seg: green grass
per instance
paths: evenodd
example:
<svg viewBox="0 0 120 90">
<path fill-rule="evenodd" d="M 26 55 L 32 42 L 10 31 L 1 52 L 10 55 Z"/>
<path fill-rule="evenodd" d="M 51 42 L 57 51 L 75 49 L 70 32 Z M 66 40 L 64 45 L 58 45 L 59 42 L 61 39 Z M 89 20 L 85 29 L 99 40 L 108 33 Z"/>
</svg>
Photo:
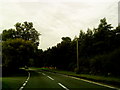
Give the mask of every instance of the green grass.
<svg viewBox="0 0 120 90">
<path fill-rule="evenodd" d="M 2 89 L 5 90 L 9 90 L 7 89 L 12 90 L 18 90 L 22 85 L 26 79 L 26 77 L 3 77 L 2 80 Z"/>
<path fill-rule="evenodd" d="M 120 86 L 120 78 L 113 77 L 99 76 L 95 75 L 83 74 L 77 74 L 74 72 L 66 71 L 54 69 L 42 68 L 35 68 L 33 69 L 39 70 L 43 70 L 52 72 L 57 73 L 68 75 L 76 77 L 90 80 L 103 83 L 109 84 L 113 86 L 120 87 L 119 84 Z"/>
<path fill-rule="evenodd" d="M 22 73 L 16 73 L 13 75 L 0 78 L 1 81 L 2 79 L 2 90 L 19 90 L 19 89 L 27 78 L 28 74 L 27 76 L 26 70 L 24 73 L 22 70 Z"/>
</svg>

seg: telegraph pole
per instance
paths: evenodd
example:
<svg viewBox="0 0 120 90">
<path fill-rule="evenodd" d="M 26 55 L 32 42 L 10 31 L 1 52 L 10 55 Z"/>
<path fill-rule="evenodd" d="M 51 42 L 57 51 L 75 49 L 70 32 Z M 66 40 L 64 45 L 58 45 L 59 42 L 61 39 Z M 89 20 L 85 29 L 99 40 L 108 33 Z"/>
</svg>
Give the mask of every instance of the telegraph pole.
<svg viewBox="0 0 120 90">
<path fill-rule="evenodd" d="M 78 41 L 78 37 L 76 43 L 77 41 L 76 45 L 77 43 L 76 47 L 77 51 L 76 49 L 77 53 L 77 73 L 79 73 L 79 52 Z"/>
<path fill-rule="evenodd" d="M 118 3 L 118 26 L 120 26 L 120 0 Z"/>
</svg>

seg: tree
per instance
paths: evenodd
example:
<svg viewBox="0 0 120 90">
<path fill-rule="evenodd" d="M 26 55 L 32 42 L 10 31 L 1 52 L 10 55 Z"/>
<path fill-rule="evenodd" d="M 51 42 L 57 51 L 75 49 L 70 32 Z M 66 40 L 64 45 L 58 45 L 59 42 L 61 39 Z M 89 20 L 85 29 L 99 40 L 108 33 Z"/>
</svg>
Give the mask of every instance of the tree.
<svg viewBox="0 0 120 90">
<path fill-rule="evenodd" d="M 62 37 L 62 42 L 71 42 L 71 38 L 69 37 Z"/>
<path fill-rule="evenodd" d="M 13 29 L 3 30 L 2 35 L 2 40 L 5 41 L 9 39 L 21 38 L 25 40 L 30 40 L 35 44 L 38 46 L 39 44 L 39 37 L 40 33 L 38 33 L 38 30 L 37 32 L 33 26 L 33 23 L 31 22 L 24 22 L 23 24 L 18 22 L 19 23 L 17 23 L 13 26 L 15 26 L 15 29 Z"/>
<path fill-rule="evenodd" d="M 17 37 L 15 37 L 16 33 L 15 29 L 10 29 L 8 30 L 3 30 L 2 35 L 2 40 L 5 41 L 9 39 L 13 39 Z"/>
<path fill-rule="evenodd" d="M 119 71 L 120 65 L 120 56 L 119 58 L 120 52 L 120 27 L 119 25 L 116 29 L 112 29 L 112 28 L 111 24 L 108 24 L 105 18 L 104 18 L 100 20 L 100 23 L 97 28 L 92 29 L 94 30 L 88 29 L 87 32 L 83 32 L 82 29 L 79 34 L 79 38 L 74 38 L 72 41 L 70 37 L 62 37 L 62 41 L 55 46 L 51 47 L 53 48 L 48 48 L 47 50 L 38 52 L 39 54 L 37 55 L 44 58 L 41 58 L 44 66 L 54 66 L 58 68 L 58 69 L 69 70 L 73 71 L 76 67 L 76 42 L 78 39 L 79 51 L 79 57 L 80 73 L 95 74 L 104 75 L 108 75 L 108 73 L 111 73 L 111 75 L 120 75 L 120 69 Z M 41 60 L 36 60 L 36 64 L 37 63 L 41 62 Z M 42 52 L 42 56 L 41 54 Z M 38 64 L 37 66 L 39 66 Z"/>
<path fill-rule="evenodd" d="M 2 55 L 3 60 L 2 58 L 3 64 L 2 62 L 3 67 L 10 69 L 18 69 L 18 68 L 23 66 L 28 65 L 29 59 L 32 58 L 33 58 L 35 48 L 36 48 L 34 44 L 30 41 L 21 39 L 12 39 L 8 40 L 4 42 L 3 41 L 2 48 L 2 53 L 3 57 Z"/>
<path fill-rule="evenodd" d="M 77 64 L 74 65 L 74 62 L 76 63 L 76 58 L 75 61 L 74 60 L 74 57 L 76 57 L 75 51 L 73 51 L 77 49 L 76 48 L 72 48 L 77 44 L 75 42 L 71 42 L 71 38 L 69 37 L 63 37 L 60 39 L 62 39 L 61 43 L 58 43 L 57 46 L 55 46 L 46 50 L 45 52 L 44 50 L 44 60 L 45 66 L 51 66 L 59 68 L 57 69 L 70 70 L 74 70 L 74 66 Z"/>
<path fill-rule="evenodd" d="M 104 18 L 100 20 L 100 24 L 99 24 L 97 29 L 95 29 L 94 36 L 96 39 L 96 41 L 100 40 L 98 41 L 104 41 L 106 37 L 107 38 L 109 35 L 109 33 L 113 27 L 112 28 L 111 24 L 107 24 L 106 18 Z"/>
<path fill-rule="evenodd" d="M 30 63 L 31 66 L 39 67 L 43 67 L 44 63 L 43 62 L 44 55 L 43 57 L 43 50 L 41 49 L 37 49 L 35 53 L 33 59 L 34 57 L 33 61 L 31 58 Z"/>
</svg>

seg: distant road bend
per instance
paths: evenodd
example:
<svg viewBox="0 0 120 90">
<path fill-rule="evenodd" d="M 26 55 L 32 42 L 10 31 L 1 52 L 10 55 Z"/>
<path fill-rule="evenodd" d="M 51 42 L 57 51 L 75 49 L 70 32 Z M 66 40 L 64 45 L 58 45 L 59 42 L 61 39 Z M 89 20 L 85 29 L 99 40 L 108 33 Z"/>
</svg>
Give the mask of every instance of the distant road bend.
<svg viewBox="0 0 120 90">
<path fill-rule="evenodd" d="M 73 77 L 59 74 L 49 72 L 40 70 L 34 71 L 35 70 L 30 70 L 30 76 L 29 80 L 24 88 L 20 89 L 22 90 L 22 89 L 26 90 L 30 89 L 34 90 L 38 90 L 39 88 L 39 90 L 50 89 L 55 90 L 53 89 L 62 90 L 75 90 L 73 89 L 81 90 L 90 89 L 94 90 L 92 89 L 97 90 L 118 90 L 118 89 L 113 87 L 104 85 L 103 87 L 103 84 L 97 85 L 100 83 L 92 83 L 89 81 Z"/>
</svg>

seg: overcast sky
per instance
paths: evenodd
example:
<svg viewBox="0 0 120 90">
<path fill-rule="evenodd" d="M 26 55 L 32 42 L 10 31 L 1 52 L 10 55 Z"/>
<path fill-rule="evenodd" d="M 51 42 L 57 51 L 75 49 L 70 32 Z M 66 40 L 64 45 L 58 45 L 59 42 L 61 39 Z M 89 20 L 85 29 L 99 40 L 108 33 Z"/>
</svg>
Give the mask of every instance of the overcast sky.
<svg viewBox="0 0 120 90">
<path fill-rule="evenodd" d="M 13 26 L 18 22 L 19 22 L 23 23 L 24 21 L 33 22 L 34 27 L 38 32 L 42 34 L 40 37 L 40 44 L 39 48 L 45 50 L 49 47 L 55 46 L 56 44 L 61 42 L 61 38 L 64 37 L 71 37 L 72 40 L 75 36 L 76 34 L 78 37 L 80 30 L 86 31 L 88 27 L 89 28 L 93 29 L 93 28 L 98 26 L 99 22 L 99 20 L 105 17 L 106 17 L 108 23 L 112 24 L 115 28 L 118 24 L 118 1 L 120 0 L 25 0 L 8 0 L 0 0 L 0 32 L 5 29 L 14 28 Z"/>
</svg>

